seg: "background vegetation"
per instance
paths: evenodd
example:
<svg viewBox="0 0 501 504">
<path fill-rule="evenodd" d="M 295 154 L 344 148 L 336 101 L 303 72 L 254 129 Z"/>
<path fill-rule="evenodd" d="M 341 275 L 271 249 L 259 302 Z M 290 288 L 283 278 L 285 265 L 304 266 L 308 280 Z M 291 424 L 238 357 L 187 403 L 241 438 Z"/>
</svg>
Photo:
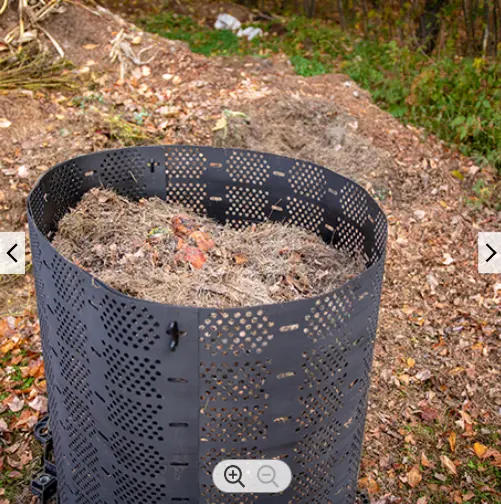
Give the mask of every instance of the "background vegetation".
<svg viewBox="0 0 501 504">
<path fill-rule="evenodd" d="M 297 73 L 306 76 L 335 71 L 346 73 L 361 86 L 369 90 L 378 104 L 400 119 L 425 128 L 450 143 L 458 145 L 464 154 L 474 157 L 478 163 L 489 162 L 501 170 L 501 111 L 498 105 L 501 94 L 501 60 L 499 54 L 501 35 L 501 0 L 390 0 L 325 0 L 243 0 L 239 2 L 249 8 L 253 14 L 252 26 L 261 26 L 266 35 L 250 42 L 240 38 L 230 31 L 213 29 L 213 18 L 200 18 L 200 11 L 192 3 L 174 0 L 152 6 L 150 2 L 148 14 L 140 16 L 140 22 L 144 28 L 169 38 L 187 41 L 193 51 L 209 55 L 250 54 L 266 57 L 274 53 L 283 52 L 288 55 Z M 137 15 L 139 6 L 123 1 L 118 2 Z"/>
</svg>

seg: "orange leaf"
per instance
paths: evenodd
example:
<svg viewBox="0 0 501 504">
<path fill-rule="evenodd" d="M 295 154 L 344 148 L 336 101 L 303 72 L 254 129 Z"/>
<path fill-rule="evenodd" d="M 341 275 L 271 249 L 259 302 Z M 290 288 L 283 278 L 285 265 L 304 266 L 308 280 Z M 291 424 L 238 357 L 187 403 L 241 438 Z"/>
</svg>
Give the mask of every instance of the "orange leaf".
<svg viewBox="0 0 501 504">
<path fill-rule="evenodd" d="M 369 476 L 370 477 L 360 478 L 359 483 L 360 487 L 366 489 L 370 495 L 376 494 L 380 492 L 380 488 L 376 480 Z"/>
<path fill-rule="evenodd" d="M 409 485 L 413 488 L 415 488 L 420 484 L 422 480 L 422 476 L 419 467 L 420 466 L 416 464 L 407 474 L 407 481 Z"/>
<path fill-rule="evenodd" d="M 7 341 L 5 344 L 0 347 L 0 351 L 4 354 L 6 354 L 12 350 L 16 345 L 16 342 L 11 339 L 12 340 Z"/>
<path fill-rule="evenodd" d="M 409 368 L 413 368 L 415 365 L 415 359 L 411 358 L 410 356 L 407 360 L 407 365 Z"/>
<path fill-rule="evenodd" d="M 476 442 L 473 446 L 475 453 L 476 454 L 478 458 L 483 458 L 488 449 L 488 447 L 480 443 Z"/>
<path fill-rule="evenodd" d="M 449 437 L 449 444 L 452 452 L 455 452 L 456 444 L 456 433 L 452 431 Z"/>
</svg>

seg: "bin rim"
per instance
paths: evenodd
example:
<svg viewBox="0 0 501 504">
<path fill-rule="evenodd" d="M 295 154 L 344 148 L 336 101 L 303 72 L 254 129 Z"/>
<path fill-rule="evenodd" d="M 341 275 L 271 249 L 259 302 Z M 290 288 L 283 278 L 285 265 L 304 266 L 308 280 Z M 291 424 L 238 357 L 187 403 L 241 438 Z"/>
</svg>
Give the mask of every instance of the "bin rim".
<svg viewBox="0 0 501 504">
<path fill-rule="evenodd" d="M 80 273 L 84 273 L 91 285 L 96 288 L 101 288 L 113 295 L 129 301 L 139 301 L 147 306 L 153 306 L 167 308 L 175 310 L 215 310 L 226 313 L 236 313 L 248 309 L 256 310 L 263 309 L 274 309 L 278 308 L 289 309 L 305 304 L 311 305 L 321 301 L 326 297 L 341 293 L 346 289 L 350 289 L 359 279 L 369 276 L 385 262 L 386 254 L 386 246 L 380 251 L 380 257 L 373 261 L 369 267 L 365 267 L 363 271 L 335 289 L 316 296 L 280 303 L 274 303 L 255 305 L 251 304 L 238 307 L 225 308 L 216 306 L 180 305 L 169 304 L 128 295 L 117 290 L 65 257 L 54 247 L 52 243 L 38 227 L 34 218 L 31 207 L 31 201 L 33 194 L 40 186 L 44 178 L 50 173 L 65 164 L 80 159 L 97 154 L 104 154 L 119 151 L 152 148 L 194 148 L 209 148 L 214 150 L 252 153 L 295 161 L 303 161 L 333 173 L 345 181 L 356 185 L 378 208 L 383 220 L 384 227 L 388 229 L 388 220 L 384 211 L 366 189 L 357 182 L 326 167 L 308 160 L 250 149 L 232 148 L 221 148 L 201 145 L 181 144 L 163 144 L 161 145 L 145 145 L 101 150 L 94 152 L 79 155 L 58 163 L 47 170 L 37 179 L 27 198 L 27 214 L 37 234 L 37 238 L 42 240 L 63 260 L 65 264 L 78 269 Z"/>
</svg>

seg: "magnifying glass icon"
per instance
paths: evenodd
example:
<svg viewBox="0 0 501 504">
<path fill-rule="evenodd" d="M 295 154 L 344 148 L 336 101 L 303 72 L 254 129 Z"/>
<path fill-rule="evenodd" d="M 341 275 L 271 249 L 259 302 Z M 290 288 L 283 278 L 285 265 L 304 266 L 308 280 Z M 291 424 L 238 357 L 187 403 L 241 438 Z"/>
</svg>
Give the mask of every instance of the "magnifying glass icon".
<svg viewBox="0 0 501 504">
<path fill-rule="evenodd" d="M 230 465 L 225 469 L 224 473 L 224 477 L 226 481 L 230 484 L 240 484 L 241 488 L 246 488 L 242 481 L 242 475 L 243 475 L 242 471 L 239 466 L 234 465 Z"/>
<path fill-rule="evenodd" d="M 272 466 L 268 465 L 263 465 L 258 469 L 257 477 L 260 482 L 264 484 L 273 484 L 277 489 L 280 486 L 275 482 L 276 476 L 276 471 Z"/>
</svg>

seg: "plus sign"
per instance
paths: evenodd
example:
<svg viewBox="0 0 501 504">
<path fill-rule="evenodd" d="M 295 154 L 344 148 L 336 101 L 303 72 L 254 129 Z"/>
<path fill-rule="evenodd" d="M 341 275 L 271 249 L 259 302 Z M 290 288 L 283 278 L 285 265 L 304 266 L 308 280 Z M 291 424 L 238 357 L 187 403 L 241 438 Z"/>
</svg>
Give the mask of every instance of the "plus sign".
<svg viewBox="0 0 501 504">
<path fill-rule="evenodd" d="M 235 479 L 238 475 L 238 473 L 234 470 L 236 469 L 232 469 L 232 470 L 229 474 L 232 479 Z"/>
</svg>

